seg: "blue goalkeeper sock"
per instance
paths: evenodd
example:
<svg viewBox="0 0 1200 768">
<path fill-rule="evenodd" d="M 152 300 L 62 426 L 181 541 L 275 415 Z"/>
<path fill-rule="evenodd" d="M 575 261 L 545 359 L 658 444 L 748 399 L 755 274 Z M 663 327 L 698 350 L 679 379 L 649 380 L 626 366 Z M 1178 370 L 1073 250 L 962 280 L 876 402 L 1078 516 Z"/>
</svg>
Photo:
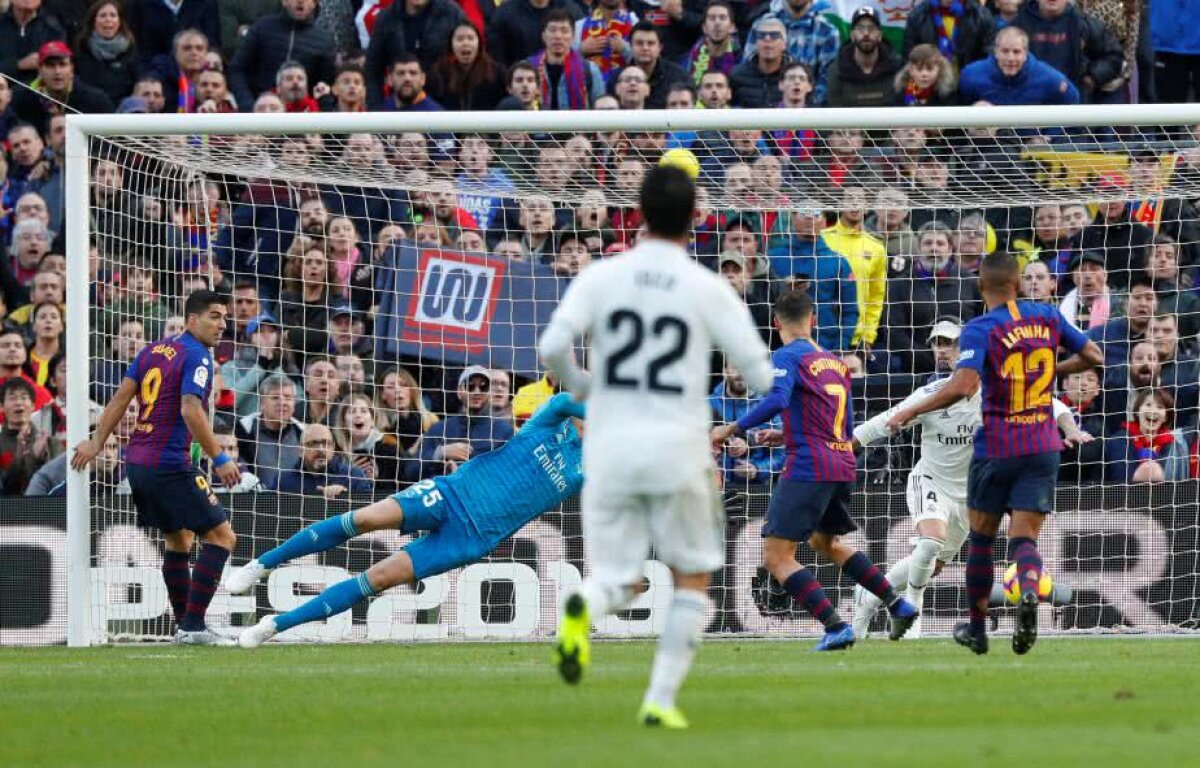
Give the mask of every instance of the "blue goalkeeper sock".
<svg viewBox="0 0 1200 768">
<path fill-rule="evenodd" d="M 343 612 L 349 609 L 361 600 L 376 594 L 364 573 L 331 586 L 317 596 L 293 610 L 275 617 L 276 630 L 282 632 L 297 625 L 324 619 Z"/>
<path fill-rule="evenodd" d="M 357 529 L 353 521 L 353 511 L 318 522 L 303 529 L 279 546 L 261 555 L 258 559 L 265 568 L 272 569 L 286 562 L 302 556 L 328 550 L 358 535 Z"/>
</svg>

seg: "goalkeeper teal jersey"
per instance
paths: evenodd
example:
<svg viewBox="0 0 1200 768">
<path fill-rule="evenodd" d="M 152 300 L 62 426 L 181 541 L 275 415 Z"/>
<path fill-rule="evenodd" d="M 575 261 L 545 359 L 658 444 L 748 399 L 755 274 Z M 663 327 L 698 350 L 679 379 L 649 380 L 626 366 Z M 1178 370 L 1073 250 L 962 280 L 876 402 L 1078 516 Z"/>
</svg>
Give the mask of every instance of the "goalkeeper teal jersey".
<svg viewBox="0 0 1200 768">
<path fill-rule="evenodd" d="M 584 418 L 585 408 L 566 393 L 561 393 L 549 399 L 503 447 L 466 462 L 456 473 L 434 479 L 447 497 L 457 502 L 458 513 L 472 523 L 481 535 L 494 545 L 509 537 L 531 520 L 555 508 L 582 489 L 582 438 L 571 423 L 570 418 Z"/>
</svg>

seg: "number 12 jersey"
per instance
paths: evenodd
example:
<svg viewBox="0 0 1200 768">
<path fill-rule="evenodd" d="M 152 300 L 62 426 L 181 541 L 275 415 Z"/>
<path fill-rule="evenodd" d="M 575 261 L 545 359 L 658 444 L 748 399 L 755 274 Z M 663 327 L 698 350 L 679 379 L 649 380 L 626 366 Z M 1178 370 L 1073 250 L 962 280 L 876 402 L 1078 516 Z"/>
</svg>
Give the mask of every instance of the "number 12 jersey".
<svg viewBox="0 0 1200 768">
<path fill-rule="evenodd" d="M 981 458 L 1005 458 L 1060 451 L 1063 447 L 1052 409 L 1058 347 L 1063 346 L 1073 353 L 1081 352 L 1088 338 L 1065 319 L 1055 306 L 1027 301 L 1011 301 L 967 322 L 962 332 L 957 368 L 969 368 L 980 373 L 982 385 L 982 424 L 975 438 L 974 455 Z"/>
</svg>

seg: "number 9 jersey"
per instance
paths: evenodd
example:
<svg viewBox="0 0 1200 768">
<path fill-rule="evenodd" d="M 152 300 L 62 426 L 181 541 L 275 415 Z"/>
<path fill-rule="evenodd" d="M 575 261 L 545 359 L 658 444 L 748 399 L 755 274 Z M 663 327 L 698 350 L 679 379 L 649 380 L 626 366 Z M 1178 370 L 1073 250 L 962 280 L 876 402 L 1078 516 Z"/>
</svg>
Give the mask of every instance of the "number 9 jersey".
<svg viewBox="0 0 1200 768">
<path fill-rule="evenodd" d="M 1065 319 L 1056 306 L 1026 301 L 1011 301 L 967 322 L 961 333 L 958 368 L 969 368 L 980 373 L 982 385 L 982 425 L 976 434 L 974 456 L 981 458 L 1007 458 L 1061 451 L 1063 447 L 1052 409 L 1057 351 L 1060 346 L 1076 354 L 1087 344 L 1087 337 Z"/>
<path fill-rule="evenodd" d="M 186 332 L 177 336 L 162 339 L 143 348 L 128 368 L 125 377 L 136 384 L 139 407 L 137 421 L 126 451 L 126 462 L 135 465 L 175 470 L 191 469 L 189 453 L 191 436 L 181 414 L 182 396 L 194 395 L 207 405 L 213 378 L 213 365 L 210 351 L 198 340 Z"/>
</svg>

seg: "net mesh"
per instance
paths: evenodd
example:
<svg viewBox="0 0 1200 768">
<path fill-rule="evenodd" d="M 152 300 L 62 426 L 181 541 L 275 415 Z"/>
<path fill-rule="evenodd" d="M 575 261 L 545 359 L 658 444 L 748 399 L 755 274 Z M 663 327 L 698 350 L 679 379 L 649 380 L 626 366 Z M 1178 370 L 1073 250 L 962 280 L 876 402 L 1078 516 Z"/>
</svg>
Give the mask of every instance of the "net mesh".
<svg viewBox="0 0 1200 768">
<path fill-rule="evenodd" d="M 1047 569 L 1062 590 L 1043 610 L 1043 631 L 1169 631 L 1196 627 L 1198 608 L 1197 430 L 1200 235 L 1200 154 L 1190 126 L 1084 129 L 899 129 L 663 131 L 650 121 L 643 131 L 94 137 L 90 140 L 92 277 L 90 397 L 103 406 L 141 346 L 182 329 L 182 298 L 199 286 L 230 293 L 230 335 L 218 347 L 213 416 L 222 443 L 243 464 L 243 486 L 223 498 L 239 536 L 234 567 L 272 547 L 307 524 L 456 468 L 462 460 L 499 446 L 555 388 L 538 367 L 534 344 L 563 290 L 582 268 L 634 245 L 641 224 L 635 203 L 641 177 L 669 149 L 688 148 L 699 166 L 700 194 L 691 251 L 737 287 L 772 347 L 770 302 L 788 287 L 804 287 L 817 298 L 817 340 L 852 364 L 856 423 L 899 402 L 953 362 L 930 346 L 930 331 L 940 319 L 966 320 L 982 311 L 974 274 L 983 253 L 1010 250 L 1023 264 L 1022 294 L 1059 305 L 1070 320 L 1105 343 L 1105 370 L 1057 381 L 1056 393 L 1092 442 L 1064 453 L 1057 507 L 1042 542 Z M 553 632 L 558 592 L 586 575 L 576 506 L 570 504 L 535 521 L 481 564 L 388 593 L 344 616 L 288 633 L 300 639 L 525 638 Z M 136 525 L 119 456 L 139 414 L 137 400 L 114 437 L 107 467 L 94 476 L 93 621 L 97 640 L 167 637 L 173 629 L 159 572 L 160 541 Z M 784 455 L 778 449 L 730 445 L 719 458 L 729 515 L 728 565 L 714 580 L 711 631 L 786 635 L 817 632 L 818 626 L 761 578 L 759 528 Z M 887 566 L 908 553 L 914 533 L 904 491 L 921 439 L 911 432 L 864 450 L 854 504 L 861 529 L 849 538 Z M 251 597 L 216 596 L 210 623 L 244 625 L 289 607 L 412 540 L 391 531 L 282 567 Z M 670 579 L 661 564 L 649 564 L 649 592 L 600 631 L 642 635 L 659 629 Z M 926 595 L 925 634 L 945 634 L 965 610 L 961 566 L 952 561 Z M 737 417 L 750 403 L 737 376 L 713 360 L 714 409 L 718 418 Z M 824 565 L 817 571 L 848 618 L 852 584 Z M 332 448 L 305 452 L 301 439 L 323 433 L 328 426 Z"/>
</svg>

